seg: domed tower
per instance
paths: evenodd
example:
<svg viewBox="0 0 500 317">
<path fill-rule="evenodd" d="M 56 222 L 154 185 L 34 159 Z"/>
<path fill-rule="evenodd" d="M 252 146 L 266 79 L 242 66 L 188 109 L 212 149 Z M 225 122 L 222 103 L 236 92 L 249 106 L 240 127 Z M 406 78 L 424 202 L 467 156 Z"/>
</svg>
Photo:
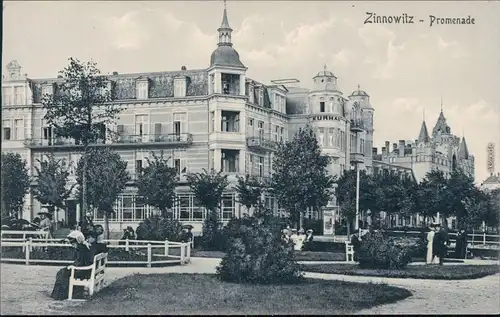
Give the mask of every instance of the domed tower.
<svg viewBox="0 0 500 317">
<path fill-rule="evenodd" d="M 218 46 L 211 55 L 210 66 L 208 69 L 209 81 L 209 94 L 217 94 L 236 95 L 245 96 L 245 73 L 247 69 L 240 59 L 238 52 L 233 48 L 232 39 L 232 29 L 229 24 L 227 14 L 226 4 L 224 0 L 224 6 L 223 17 L 221 25 L 218 29 Z"/>
<path fill-rule="evenodd" d="M 324 69 L 316 74 L 313 78 L 313 84 L 314 88 L 308 93 L 308 104 L 307 106 L 310 124 L 315 131 L 318 139 L 319 144 L 324 154 L 330 156 L 332 160 L 329 169 L 330 173 L 334 175 L 339 175 L 348 165 L 348 152 L 345 143 L 347 122 L 345 117 L 344 108 L 345 99 L 342 94 L 337 85 L 337 77 L 331 72 L 327 70 L 325 65 Z"/>
<path fill-rule="evenodd" d="M 357 90 L 353 91 L 349 98 L 350 101 L 358 105 L 360 113 L 359 114 L 365 134 L 365 138 L 363 141 L 363 146 L 364 162 L 365 166 L 369 172 L 371 172 L 372 164 L 372 150 L 373 144 L 374 124 L 373 126 L 374 109 L 370 102 L 370 96 L 364 91 L 360 89 L 360 85 L 358 85 Z"/>
</svg>

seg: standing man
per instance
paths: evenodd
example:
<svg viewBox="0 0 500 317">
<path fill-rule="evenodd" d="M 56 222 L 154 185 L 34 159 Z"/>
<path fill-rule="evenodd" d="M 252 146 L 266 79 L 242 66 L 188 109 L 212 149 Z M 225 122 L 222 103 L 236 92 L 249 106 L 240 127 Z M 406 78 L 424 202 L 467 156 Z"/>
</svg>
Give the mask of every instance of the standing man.
<svg viewBox="0 0 500 317">
<path fill-rule="evenodd" d="M 464 259 L 466 258 L 467 240 L 467 234 L 463 228 L 461 228 L 457 236 L 456 240 L 455 253 L 455 257 L 459 259 Z"/>
<path fill-rule="evenodd" d="M 443 265 L 444 258 L 446 255 L 446 246 L 447 240 L 446 233 L 439 223 L 435 226 L 437 227 L 436 233 L 433 240 L 433 255 L 438 257 L 439 261 L 439 265 Z"/>
</svg>

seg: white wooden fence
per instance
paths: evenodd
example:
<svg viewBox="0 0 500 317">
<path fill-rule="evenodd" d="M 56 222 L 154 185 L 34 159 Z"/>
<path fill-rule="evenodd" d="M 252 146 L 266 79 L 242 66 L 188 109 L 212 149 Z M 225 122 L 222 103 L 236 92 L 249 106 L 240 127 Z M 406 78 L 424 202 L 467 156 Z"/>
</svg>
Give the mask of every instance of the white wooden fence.
<svg viewBox="0 0 500 317">
<path fill-rule="evenodd" d="M 147 267 L 157 264 L 179 263 L 180 265 L 184 265 L 190 262 L 191 254 L 191 243 L 172 242 L 167 240 L 163 241 L 129 240 L 105 240 L 102 242 L 108 242 L 108 249 L 125 249 L 125 251 L 138 250 L 146 250 L 147 261 L 108 261 L 107 264 L 124 264 L 147 265 Z M 72 264 L 73 260 L 35 259 L 30 256 L 33 250 L 50 247 L 70 248 L 71 244 L 61 242 L 61 239 L 39 239 L 30 237 L 26 239 L 18 238 L 1 238 L 1 247 L 22 247 L 25 254 L 24 259 L 16 258 L 5 258 L 2 251 L 0 258 L 1 262 L 24 262 L 27 266 L 31 263 L 51 263 Z M 179 255 L 171 254 L 170 250 L 180 249 Z M 158 260 L 153 260 L 153 256 L 166 259 Z"/>
</svg>

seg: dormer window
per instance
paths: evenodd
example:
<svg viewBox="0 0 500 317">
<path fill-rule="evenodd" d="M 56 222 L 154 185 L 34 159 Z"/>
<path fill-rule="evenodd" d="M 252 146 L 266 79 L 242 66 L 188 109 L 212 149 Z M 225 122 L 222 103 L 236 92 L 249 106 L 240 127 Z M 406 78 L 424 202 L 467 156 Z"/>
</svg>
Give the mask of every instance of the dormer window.
<svg viewBox="0 0 500 317">
<path fill-rule="evenodd" d="M 53 93 L 53 85 L 51 84 L 46 84 L 42 86 L 42 96 L 48 95 L 52 95 Z"/>
<path fill-rule="evenodd" d="M 252 104 L 254 101 L 254 90 L 253 86 L 249 86 L 249 100 Z"/>
<path fill-rule="evenodd" d="M 185 97 L 186 95 L 186 78 L 184 77 L 174 78 L 174 97 L 178 98 L 181 97 Z"/>
<path fill-rule="evenodd" d="M 147 78 L 142 78 L 141 76 L 136 82 L 136 99 L 147 99 L 148 97 L 148 83 Z"/>
</svg>

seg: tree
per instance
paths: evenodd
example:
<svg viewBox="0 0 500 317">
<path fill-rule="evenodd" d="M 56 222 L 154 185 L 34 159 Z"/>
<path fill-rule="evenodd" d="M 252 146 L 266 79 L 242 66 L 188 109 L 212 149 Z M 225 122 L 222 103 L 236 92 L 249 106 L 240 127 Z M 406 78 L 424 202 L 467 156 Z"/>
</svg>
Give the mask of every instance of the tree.
<svg viewBox="0 0 500 317">
<path fill-rule="evenodd" d="M 169 158 L 165 158 L 162 151 L 159 157 L 152 152 L 153 160 L 147 159 L 148 166 L 143 169 L 137 181 L 138 195 L 143 203 L 157 208 L 160 210 L 163 217 L 167 217 L 167 210 L 172 208 L 175 202 L 176 197 L 176 193 L 175 191 L 178 179 L 176 169 L 168 165 Z"/>
<path fill-rule="evenodd" d="M 226 175 L 222 175 L 222 172 L 218 172 L 213 169 L 209 172 L 203 168 L 203 173 L 196 173 L 188 174 L 187 177 L 190 187 L 196 199 L 207 211 L 207 215 L 203 227 L 203 244 L 208 249 L 215 249 L 218 247 L 217 243 L 217 239 L 219 235 L 220 225 L 217 213 L 217 209 L 219 208 L 223 193 L 229 183 Z"/>
<path fill-rule="evenodd" d="M 455 169 L 451 174 L 449 179 L 446 182 L 446 197 L 441 197 L 444 200 L 443 205 L 445 206 L 443 214 L 446 227 L 448 224 L 447 217 L 454 215 L 459 219 L 466 214 L 466 209 L 464 203 L 465 200 L 471 200 L 479 202 L 484 201 L 486 208 L 488 198 L 475 186 L 474 179 L 466 174 L 460 169 Z"/>
<path fill-rule="evenodd" d="M 14 216 L 19 218 L 23 207 L 25 195 L 29 192 L 30 181 L 29 179 L 26 161 L 21 158 L 20 154 L 8 152 L 8 153 L 1 153 L 1 200 L 2 204 L 1 208 L 2 218 L 9 216 Z"/>
<path fill-rule="evenodd" d="M 101 75 L 94 62 L 83 63 L 77 59 L 69 58 L 69 65 L 60 72 L 62 79 L 52 95 L 47 94 L 42 97 L 42 106 L 46 113 L 44 118 L 53 129 L 53 135 L 58 138 L 69 138 L 75 140 L 75 144 L 82 144 L 84 153 L 83 158 L 85 164 L 89 146 L 100 140 L 106 140 L 106 131 L 112 132 L 105 126 L 114 122 L 117 116 L 121 111 L 120 107 L 111 103 L 112 99 L 112 92 L 109 88 L 107 78 Z M 86 180 L 83 178 L 83 213 L 87 209 L 87 203 Z"/>
<path fill-rule="evenodd" d="M 321 154 L 321 149 L 319 145 L 314 132 L 310 126 L 306 127 L 298 131 L 291 142 L 279 144 L 273 160 L 273 166 L 274 170 L 271 182 L 272 193 L 277 200 L 279 204 L 290 212 L 292 223 L 296 224 L 298 229 L 301 225 L 302 216 L 309 207 L 313 207 L 319 210 L 328 204 L 332 194 L 335 178 L 328 174 L 327 167 L 330 162 L 330 157 Z"/>
<path fill-rule="evenodd" d="M 43 160 L 36 159 L 40 166 L 35 166 L 36 175 L 34 175 L 33 179 L 36 186 L 32 187 L 32 192 L 35 198 L 43 205 L 48 205 L 49 213 L 54 214 L 55 208 L 64 208 L 66 200 L 70 197 L 72 191 L 76 184 L 74 184 L 68 188 L 69 166 L 64 159 L 57 160 L 53 154 L 48 156 L 48 160 Z"/>
<path fill-rule="evenodd" d="M 356 170 L 350 170 L 344 172 L 338 180 L 337 183 L 338 186 L 336 192 L 341 212 L 347 223 L 347 234 L 350 235 L 351 226 L 355 219 L 356 213 Z M 373 180 L 371 176 L 366 174 L 364 170 L 360 172 L 359 195 L 359 210 L 366 210 L 370 209 L 372 212 L 376 212 L 380 211 L 378 205 L 381 194 L 381 187 L 374 186 Z"/>
<path fill-rule="evenodd" d="M 235 187 L 237 193 L 239 198 L 239 203 L 243 204 L 247 209 L 248 212 L 252 207 L 257 208 L 262 204 L 262 200 L 263 186 L 258 180 L 246 174 L 245 178 L 241 177 L 238 177 L 237 185 Z"/>
<path fill-rule="evenodd" d="M 81 190 L 83 184 L 84 174 L 87 182 L 87 197 L 89 205 L 93 208 L 104 214 L 106 235 L 109 240 L 109 215 L 114 212 L 113 207 L 118 195 L 122 192 L 130 178 L 127 169 L 127 162 L 123 161 L 119 154 L 107 148 L 93 148 L 89 150 L 89 155 L 86 164 L 83 156 L 78 163 L 77 170 L 77 182 Z M 84 169 L 84 164 L 88 167 Z"/>
</svg>

